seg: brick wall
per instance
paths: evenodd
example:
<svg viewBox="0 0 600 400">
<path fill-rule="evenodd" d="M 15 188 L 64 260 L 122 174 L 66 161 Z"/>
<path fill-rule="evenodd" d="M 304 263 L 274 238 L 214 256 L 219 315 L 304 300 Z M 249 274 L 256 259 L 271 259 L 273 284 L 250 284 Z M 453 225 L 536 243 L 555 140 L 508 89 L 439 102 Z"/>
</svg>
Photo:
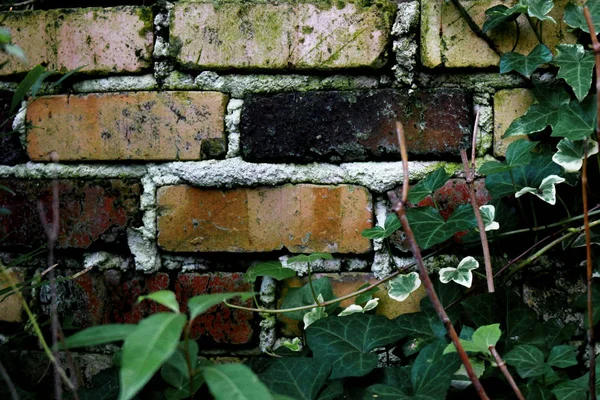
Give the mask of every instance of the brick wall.
<svg viewBox="0 0 600 400">
<path fill-rule="evenodd" d="M 46 90 L 14 119 L 13 128 L 26 121 L 30 129 L 0 136 L 0 183 L 16 193 L 0 192 L 0 204 L 12 213 L 0 216 L 0 256 L 6 261 L 33 250 L 46 241 L 36 208 L 50 212 L 52 180 L 57 179 L 60 195 L 60 229 L 57 244 L 58 272 L 65 276 L 90 266 L 92 271 L 59 287 L 59 314 L 79 328 L 107 322 L 135 322 L 158 309 L 148 303 L 136 304 L 137 296 L 157 289 L 173 289 L 182 303 L 195 294 L 252 289 L 240 275 L 254 262 L 313 252 L 332 252 L 334 260 L 314 266 L 335 279 L 334 292 L 344 294 L 392 271 L 381 244 L 361 237 L 360 231 L 384 220 L 387 207 L 385 191 L 397 189 L 402 179 L 395 128 L 397 118 L 405 125 L 410 157 L 410 177 L 414 181 L 442 165 L 450 174 L 458 169 L 458 150 L 470 141 L 475 112 L 480 112 L 478 154 L 502 156 L 507 144 L 499 139 L 511 119 L 523 113 L 531 98 L 520 77 L 491 72 L 499 59 L 463 25 L 451 3 L 436 0 L 408 1 L 397 4 L 383 0 L 368 7 L 345 1 L 330 7 L 321 2 L 236 3 L 178 2 L 160 5 L 16 12 L 7 13 L 4 23 L 28 56 L 27 63 L 1 56 L 0 83 L 1 120 L 11 119 L 7 108 L 19 77 L 39 62 L 60 73 L 85 66 L 56 89 Z M 209 350 L 243 355 L 269 345 L 274 337 L 294 333 L 294 326 L 283 320 L 274 328 L 258 316 L 218 306 L 195 323 L 192 334 Z M 453 180 L 438 192 L 448 210 L 468 200 L 462 180 Z M 0 303 L 0 329 L 13 329 L 6 322 L 22 321 L 18 301 Z M 30 258 L 14 275 L 22 280 L 44 267 L 44 256 Z M 544 31 L 549 43 L 575 40 L 561 25 L 550 25 Z M 254 289 L 271 299 L 298 281 L 288 281 L 277 287 L 259 281 Z M 418 296 L 404 306 L 389 304 L 379 311 L 391 316 L 418 309 Z M 469 9 L 480 24 L 491 1 L 483 1 Z M 522 23 L 520 44 L 530 46 L 531 29 Z M 47 311 L 47 298 L 42 291 L 34 305 Z M 503 46 L 512 46 L 512 36 L 494 38 Z M 562 2 L 556 3 L 554 19 L 561 20 Z M 59 163 L 50 162 L 51 153 L 58 153 Z M 11 132 L 10 122 L 2 127 L 3 133 Z M 482 186 L 481 201 L 488 199 Z"/>
</svg>

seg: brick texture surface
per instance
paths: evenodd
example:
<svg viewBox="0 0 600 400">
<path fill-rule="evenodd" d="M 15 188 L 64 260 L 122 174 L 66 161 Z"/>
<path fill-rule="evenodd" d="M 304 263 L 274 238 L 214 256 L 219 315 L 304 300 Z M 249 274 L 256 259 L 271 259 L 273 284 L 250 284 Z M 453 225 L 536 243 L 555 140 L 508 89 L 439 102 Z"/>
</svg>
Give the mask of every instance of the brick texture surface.
<svg viewBox="0 0 600 400">
<path fill-rule="evenodd" d="M 141 190 L 139 183 L 133 180 L 110 179 L 101 181 L 58 180 L 60 219 L 60 225 L 57 248 L 86 248 L 96 241 L 115 242 L 124 238 L 126 227 L 139 219 L 139 197 Z M 37 209 L 37 201 L 41 202 L 44 211 L 50 218 L 52 199 L 52 181 L 48 180 L 35 181 L 11 179 L 0 179 L 0 184 L 10 188 L 15 194 L 0 190 L 0 205 L 12 212 L 7 215 L 0 215 L 0 248 L 11 248 L 15 246 L 36 247 L 47 242 Z"/>
<path fill-rule="evenodd" d="M 56 151 L 61 161 L 90 160 L 195 160 L 223 155 L 225 151 L 224 116 L 228 96 L 215 92 L 139 92 L 138 93 L 98 94 L 67 96 L 49 96 L 38 99 L 28 108 L 27 118 L 34 127 L 27 132 L 28 152 L 32 160 L 40 161 L 47 160 L 49 152 Z"/>
<path fill-rule="evenodd" d="M 379 67 L 384 65 L 387 41 L 391 29 L 394 7 L 391 1 L 387 8 L 361 8 L 350 2 L 339 8 L 322 9 L 312 4 L 224 4 L 217 6 L 210 3 L 178 2 L 172 12 L 170 36 L 171 46 L 178 48 L 177 61 L 187 68 L 200 69 L 246 68 L 261 69 L 318 69 L 325 70 L 362 67 Z"/>
<path fill-rule="evenodd" d="M 23 305 L 20 297 L 15 295 L 9 296 L 2 295 L 0 299 L 0 321 L 7 322 L 22 322 Z M 11 277 L 9 281 L 4 274 L 0 275 L 0 290 L 9 288 L 14 284 L 21 284 L 25 279 L 25 270 L 22 268 L 14 268 L 14 267 L 7 270 L 7 274 Z"/>
<path fill-rule="evenodd" d="M 12 116 L 9 111 L 13 93 L 8 91 L 0 91 L 0 124 L 4 124 L 0 128 L 0 165 L 13 165 L 27 161 L 28 159 L 27 155 L 21 144 L 18 132 L 13 132 L 12 124 L 13 120 Z"/>
<path fill-rule="evenodd" d="M 436 0 L 423 0 L 421 7 L 422 12 L 421 23 L 421 61 L 425 67 L 432 68 L 442 65 L 452 68 L 459 67 L 486 67 L 498 65 L 500 58 L 490 47 L 471 30 L 454 5 L 450 2 L 444 2 Z M 569 32 L 568 27 L 563 21 L 564 8 L 570 0 L 556 0 L 554 8 L 548 14 L 558 23 L 546 22 L 543 27 L 543 42 L 553 50 L 557 43 L 575 43 L 577 39 L 575 35 Z M 480 1 L 460 1 L 477 25 L 481 27 L 486 19 L 485 10 L 499 4 L 510 7 L 517 2 L 512 1 L 508 2 L 497 0 L 484 0 Z M 526 17 L 522 15 L 517 20 L 519 25 L 518 44 L 514 51 L 527 55 L 539 42 Z M 514 23 L 503 25 L 501 29 L 489 31 L 489 35 L 502 52 L 510 52 L 513 48 L 517 32 Z"/>
<path fill-rule="evenodd" d="M 325 161 L 329 162 L 375 160 L 400 160 L 396 131 L 396 119 L 403 123 L 410 155 L 431 156 L 457 155 L 464 139 L 468 140 L 472 126 L 471 99 L 464 91 L 452 89 L 442 89 L 421 92 L 411 97 L 397 91 L 388 89 L 373 91 L 339 91 L 277 94 L 248 96 L 242 111 L 241 128 L 241 144 L 244 158 L 251 161 L 264 162 L 302 162 Z"/>
<path fill-rule="evenodd" d="M 159 290 L 174 290 L 182 312 L 187 311 L 187 302 L 191 297 L 202 294 L 253 290 L 252 286 L 244 281 L 242 273 L 212 273 L 208 274 L 182 273 L 173 278 L 164 272 L 147 275 L 125 273 L 114 270 L 109 270 L 102 273 L 91 272 L 62 285 L 64 297 L 61 301 L 58 311 L 65 315 L 70 315 L 75 326 L 84 327 L 110 323 L 137 323 L 142 319 L 154 313 L 169 310 L 151 301 L 137 302 L 138 297 Z M 255 333 L 252 313 L 230 309 L 222 304 L 213 307 L 196 319 L 190 332 L 190 337 L 194 340 L 199 340 L 201 345 L 240 345 L 252 343 Z M 231 303 L 242 304 L 237 298 Z M 243 305 L 251 306 L 250 300 Z"/>
<path fill-rule="evenodd" d="M 216 252 L 220 251 L 241 252 L 263 252 L 286 248 L 290 251 L 306 253 L 317 252 L 363 253 L 370 249 L 370 242 L 361 236 L 362 230 L 372 226 L 371 194 L 364 188 L 349 185 L 335 186 L 322 186 L 303 184 L 269 188 L 224 190 L 195 188 L 183 185 L 162 187 L 157 192 L 160 214 L 158 218 L 159 244 L 164 250 L 184 252 L 193 251 Z"/>
<path fill-rule="evenodd" d="M 47 65 L 48 69 L 57 70 L 62 73 L 83 66 L 82 71 L 97 73 L 138 72 L 150 66 L 153 43 L 152 11 L 145 7 L 115 7 L 117 8 L 69 9 L 61 9 L 46 11 L 11 12 L 3 15 L 4 20 L 3 25 L 11 31 L 12 41 L 23 49 L 27 57 L 27 63 L 1 54 L 0 62 L 9 61 L 0 71 L 0 75 L 6 75 L 25 72 L 37 64 Z"/>
<path fill-rule="evenodd" d="M 529 89 L 508 89 L 498 91 L 494 96 L 494 139 L 493 148 L 494 156 L 505 156 L 508 145 L 513 141 L 520 139 L 527 139 L 528 135 L 522 135 L 512 136 L 508 138 L 502 139 L 502 137 L 514 119 L 523 115 L 534 101 L 534 97 Z"/>
</svg>

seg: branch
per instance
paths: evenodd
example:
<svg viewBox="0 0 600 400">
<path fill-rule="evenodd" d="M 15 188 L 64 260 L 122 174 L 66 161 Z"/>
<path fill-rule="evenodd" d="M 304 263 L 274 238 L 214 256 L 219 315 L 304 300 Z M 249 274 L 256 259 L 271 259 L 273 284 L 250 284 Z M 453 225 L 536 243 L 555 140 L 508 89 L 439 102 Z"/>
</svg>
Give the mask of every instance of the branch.
<svg viewBox="0 0 600 400">
<path fill-rule="evenodd" d="M 503 53 L 496 45 L 488 35 L 484 33 L 471 17 L 467 10 L 462 5 L 459 0 L 450 0 L 453 4 L 458 10 L 463 18 L 467 23 L 472 31 L 480 38 L 485 41 L 488 45 L 497 55 L 502 57 Z"/>
<path fill-rule="evenodd" d="M 594 52 L 595 56 L 595 66 L 596 86 L 596 90 L 597 94 L 600 94 L 600 79 L 599 81 L 600 73 L 600 44 L 598 40 L 590 13 L 587 5 L 584 9 L 584 14 L 590 33 L 591 40 L 592 44 L 592 48 Z M 597 140 L 600 144 L 600 119 L 598 125 L 596 132 L 597 136 Z M 597 115 L 600 115 L 600 102 L 598 102 L 597 107 Z"/>
<path fill-rule="evenodd" d="M 489 346 L 489 350 L 492 355 L 496 361 L 499 368 L 502 372 L 509 383 L 515 394 L 519 400 L 525 400 L 525 399 L 509 371 L 504 361 L 499 354 L 494 346 Z"/>
<path fill-rule="evenodd" d="M 475 373 L 467 355 L 451 322 L 435 291 L 431 280 L 425 267 L 421 253 L 416 241 L 405 212 L 404 206 L 407 200 L 409 184 L 408 163 L 407 151 L 405 143 L 402 124 L 397 121 L 397 131 L 402 159 L 404 181 L 402 191 L 402 198 L 398 199 L 396 195 L 392 192 L 390 198 L 394 210 L 398 216 L 401 222 L 417 264 L 422 282 L 433 306 L 440 319 L 443 323 L 451 339 L 457 350 L 458 354 L 473 385 L 479 396 L 483 400 L 488 400 L 489 398 Z"/>
</svg>

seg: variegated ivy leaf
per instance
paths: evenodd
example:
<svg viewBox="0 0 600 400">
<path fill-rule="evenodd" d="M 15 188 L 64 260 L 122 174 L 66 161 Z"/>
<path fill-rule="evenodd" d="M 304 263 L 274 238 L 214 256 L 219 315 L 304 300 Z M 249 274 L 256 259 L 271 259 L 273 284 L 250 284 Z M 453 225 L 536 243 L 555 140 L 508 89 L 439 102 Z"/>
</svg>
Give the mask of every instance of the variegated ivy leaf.
<svg viewBox="0 0 600 400">
<path fill-rule="evenodd" d="M 291 340 L 287 339 L 282 342 L 282 345 L 289 349 L 290 350 L 296 352 L 298 352 L 302 350 L 302 343 L 300 339 L 301 338 L 296 337 Z"/>
<path fill-rule="evenodd" d="M 592 82 L 592 73 L 595 63 L 594 55 L 592 51 L 586 51 L 582 44 L 560 44 L 556 46 L 557 54 L 554 60 L 554 64 L 560 68 L 556 78 L 563 78 L 569 86 L 571 86 L 578 100 L 581 101 L 587 96 Z"/>
<path fill-rule="evenodd" d="M 530 193 L 535 195 L 544 201 L 552 205 L 556 204 L 556 190 L 555 185 L 561 183 L 565 181 L 565 179 L 559 176 L 555 175 L 550 175 L 542 180 L 539 188 L 525 187 L 517 192 L 514 196 L 518 198 L 524 194 Z"/>
<path fill-rule="evenodd" d="M 485 231 L 495 230 L 499 229 L 499 222 L 494 221 L 495 215 L 495 207 L 492 205 L 484 205 L 479 207 L 480 211 L 485 227 Z"/>
<path fill-rule="evenodd" d="M 440 281 L 443 283 L 447 283 L 451 281 L 466 287 L 471 288 L 473 276 L 471 270 L 478 268 L 479 264 L 477 260 L 470 256 L 469 256 L 462 259 L 457 267 L 458 268 L 448 267 L 440 269 L 439 273 Z"/>
<path fill-rule="evenodd" d="M 305 329 L 313 323 L 320 319 L 327 317 L 328 315 L 325 310 L 325 307 L 315 307 L 304 315 L 303 320 Z M 319 303 L 325 302 L 324 301 L 323 297 L 320 293 L 317 298 Z"/>
<path fill-rule="evenodd" d="M 411 273 L 398 276 L 390 281 L 390 288 L 387 294 L 393 299 L 401 302 L 407 299 L 411 293 L 417 290 L 421 286 L 421 281 L 417 272 L 411 272 Z"/>
<path fill-rule="evenodd" d="M 558 152 L 553 155 L 552 160 L 557 164 L 564 168 L 566 172 L 576 172 L 581 169 L 585 152 L 585 140 L 572 141 L 566 138 L 564 138 L 557 144 Z M 598 143 L 592 140 L 587 140 L 587 151 L 588 157 L 599 152 Z"/>
<path fill-rule="evenodd" d="M 570 2 L 566 5 L 564 13 L 564 22 L 571 27 L 576 29 L 578 28 L 589 34 L 589 29 L 583 13 L 583 7 L 579 5 L 576 5 Z M 596 0 L 590 0 L 585 4 L 589 9 L 596 33 L 600 31 L 600 1 Z"/>
<path fill-rule="evenodd" d="M 500 68 L 500 73 L 507 73 L 511 71 L 515 71 L 527 77 L 529 77 L 540 66 L 551 61 L 552 59 L 552 53 L 545 45 L 539 44 L 526 56 L 515 52 L 509 52 L 502 55 L 499 66 Z"/>
<path fill-rule="evenodd" d="M 551 21 L 556 24 L 556 22 L 553 18 L 547 15 L 551 10 L 554 6 L 554 0 L 521 0 L 520 4 L 527 6 L 527 12 L 529 16 L 537 18 L 542 21 L 547 20 Z"/>
<path fill-rule="evenodd" d="M 343 316 L 350 315 L 356 313 L 363 313 L 372 310 L 376 308 L 378 304 L 379 298 L 375 298 L 370 300 L 366 303 L 364 307 L 361 306 L 356 304 L 353 304 L 344 309 L 338 316 Z"/>
<path fill-rule="evenodd" d="M 503 5 L 497 5 L 486 10 L 485 13 L 487 18 L 482 27 L 483 33 L 487 33 L 488 31 L 493 29 L 505 23 L 511 22 L 515 20 L 523 13 L 527 11 L 527 7 L 520 4 L 518 4 L 509 9 L 509 8 Z"/>
</svg>

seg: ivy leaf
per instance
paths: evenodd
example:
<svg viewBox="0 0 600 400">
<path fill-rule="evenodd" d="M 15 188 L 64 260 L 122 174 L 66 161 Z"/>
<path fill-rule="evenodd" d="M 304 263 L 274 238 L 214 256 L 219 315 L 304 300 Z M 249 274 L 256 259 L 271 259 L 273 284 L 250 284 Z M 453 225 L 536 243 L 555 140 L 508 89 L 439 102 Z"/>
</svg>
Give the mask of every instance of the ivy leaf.
<svg viewBox="0 0 600 400">
<path fill-rule="evenodd" d="M 492 205 L 484 205 L 479 207 L 483 222 L 485 227 L 485 231 L 498 230 L 500 227 L 498 222 L 494 221 L 495 215 L 495 207 Z"/>
<path fill-rule="evenodd" d="M 523 139 L 512 141 L 507 148 L 506 157 L 506 161 L 509 167 L 515 167 L 527 165 L 531 162 L 531 151 L 536 147 L 539 142 L 535 141 L 531 141 Z"/>
<path fill-rule="evenodd" d="M 552 160 L 559 165 L 564 168 L 567 173 L 576 172 L 581 169 L 585 152 L 585 140 L 573 141 L 563 137 L 557 145 L 558 152 L 553 155 Z M 588 157 L 599 152 L 598 143 L 592 140 L 587 140 L 587 153 Z"/>
<path fill-rule="evenodd" d="M 539 382 L 535 381 L 531 381 L 525 386 L 526 390 L 526 398 L 529 400 L 552 400 L 554 397 L 549 389 L 543 385 Z"/>
<path fill-rule="evenodd" d="M 296 275 L 296 271 L 292 269 L 283 267 L 280 261 L 270 261 L 266 262 L 260 263 L 254 266 L 250 267 L 244 275 L 245 281 L 251 283 L 255 282 L 257 277 L 262 276 L 268 276 L 274 279 L 279 281 L 285 279 L 293 277 Z"/>
<path fill-rule="evenodd" d="M 144 300 L 151 300 L 156 302 L 170 309 L 176 313 L 180 313 L 180 309 L 175 295 L 172 291 L 166 290 L 161 290 L 142 296 L 138 296 L 138 304 Z"/>
<path fill-rule="evenodd" d="M 533 91 L 534 96 L 538 102 L 532 104 L 525 114 L 513 121 L 504 134 L 503 138 L 519 135 L 526 135 L 542 131 L 549 126 L 554 128 L 558 120 L 559 108 L 570 101 L 570 96 L 562 87 L 562 85 L 551 85 L 535 84 Z"/>
<path fill-rule="evenodd" d="M 539 44 L 526 56 L 515 52 L 509 52 L 502 55 L 499 66 L 501 74 L 515 71 L 529 78 L 535 70 L 542 65 L 551 61 L 552 59 L 552 53 L 545 45 Z"/>
<path fill-rule="evenodd" d="M 282 345 L 290 350 L 294 352 L 297 352 L 302 350 L 302 343 L 300 338 L 296 337 L 295 336 L 292 340 L 286 339 L 282 341 Z"/>
<path fill-rule="evenodd" d="M 512 350 L 505 354 L 504 359 L 506 363 L 516 368 L 518 374 L 523 378 L 535 377 L 544 375 L 549 367 L 544 361 L 544 356 L 541 350 L 534 346 L 528 345 L 520 345 L 513 348 Z"/>
<path fill-rule="evenodd" d="M 501 336 L 500 324 L 492 324 L 479 327 L 473 334 L 470 340 L 460 339 L 461 345 L 462 343 L 466 351 L 478 352 L 485 355 L 489 354 L 489 346 L 496 346 Z M 452 342 L 444 349 L 444 354 L 452 352 L 456 352 L 456 348 Z"/>
<path fill-rule="evenodd" d="M 513 169 L 504 162 L 494 161 L 488 161 L 483 164 L 479 169 L 479 173 L 484 175 L 488 175 L 507 171 L 511 171 L 509 170 Z"/>
<path fill-rule="evenodd" d="M 290 288 L 282 303 L 282 308 L 292 308 L 314 304 L 314 300 L 311 289 L 308 283 L 300 288 Z M 333 299 L 335 297 L 329 280 L 326 276 L 312 281 L 314 290 L 318 295 L 322 295 L 323 300 L 326 301 Z M 283 314 L 287 317 L 296 320 L 303 320 L 306 311 L 298 311 Z M 325 313 L 330 314 L 337 308 L 337 303 L 329 306 L 325 307 Z"/>
<path fill-rule="evenodd" d="M 596 95 L 588 96 L 584 101 L 580 103 L 574 100 L 567 104 L 562 105 L 558 114 L 558 119 L 551 136 L 558 137 L 565 137 L 573 141 L 587 138 L 594 132 L 596 125 L 596 106 L 595 101 Z"/>
<path fill-rule="evenodd" d="M 382 316 L 358 313 L 341 318 L 327 318 L 317 321 L 306 330 L 307 342 L 314 355 L 315 359 L 328 361 L 332 363 L 333 367 L 330 379 L 340 378 L 350 376 L 362 376 L 373 370 L 377 365 L 377 353 L 370 352 L 376 348 L 385 346 L 403 338 L 406 334 L 396 328 L 396 323 Z"/>
<path fill-rule="evenodd" d="M 397 230 L 400 228 L 401 224 L 396 214 L 392 213 L 387 216 L 383 227 L 378 226 L 371 228 L 366 229 L 361 232 L 362 236 L 371 239 L 384 239 L 390 236 Z"/>
<path fill-rule="evenodd" d="M 459 358 L 455 354 L 444 355 L 444 350 L 446 343 L 445 339 L 440 339 L 429 345 L 420 352 L 413 365 L 411 372 L 411 380 L 415 395 L 428 396 L 435 399 L 444 399 L 448 390 L 455 371 L 459 368 L 460 362 Z"/>
<path fill-rule="evenodd" d="M 258 375 L 261 381 L 274 393 L 287 396 L 293 399 L 311 400 L 316 399 L 321 389 L 325 384 L 331 371 L 331 364 L 312 358 L 298 358 L 287 357 L 278 359 L 274 362 L 263 372 Z"/>
<path fill-rule="evenodd" d="M 411 400 L 416 398 L 411 396 L 406 395 L 403 391 L 396 387 L 391 385 L 383 384 L 376 384 L 368 387 L 365 394 L 364 399 L 370 399 L 372 398 L 380 400 Z"/>
<path fill-rule="evenodd" d="M 556 23 L 556 22 L 553 18 L 547 15 L 551 10 L 554 6 L 553 0 L 521 0 L 521 4 L 527 7 L 527 11 L 529 16 L 537 18 L 542 21 L 547 20 L 553 21 L 551 22 Z"/>
<path fill-rule="evenodd" d="M 527 7 L 520 4 L 518 4 L 509 9 L 509 8 L 503 5 L 498 5 L 490 8 L 485 11 L 486 19 L 482 27 L 483 33 L 487 33 L 488 31 L 493 29 L 505 23 L 514 21 L 518 18 L 520 14 L 527 11 Z"/>
<path fill-rule="evenodd" d="M 364 309 L 361 305 L 353 304 L 344 309 L 343 311 L 338 314 L 338 316 L 345 316 L 350 315 L 356 313 L 363 313 L 374 309 L 377 307 L 379 299 L 375 298 L 370 300 L 365 304 Z"/>
<path fill-rule="evenodd" d="M 568 3 L 565 8 L 564 15 L 564 20 L 566 24 L 575 29 L 580 29 L 589 34 L 589 30 L 583 11 L 583 7 L 572 3 Z M 592 19 L 595 31 L 600 32 L 600 2 L 596 0 L 590 0 L 585 4 L 589 9 Z"/>
<path fill-rule="evenodd" d="M 212 395 L 214 396 L 215 400 L 230 400 L 233 398 L 237 400 L 252 400 L 257 399 L 272 400 L 274 398 L 264 384 L 259 381 L 258 377 L 254 374 L 250 368 L 242 364 L 216 364 L 202 369 L 202 374 L 204 377 Z"/>
<path fill-rule="evenodd" d="M 585 375 L 577 379 L 558 384 L 558 385 L 550 391 L 556 396 L 557 400 L 580 400 L 587 399 L 589 375 L 585 373 Z"/>
<path fill-rule="evenodd" d="M 544 201 L 554 206 L 556 202 L 556 190 L 555 185 L 561 183 L 565 181 L 565 179 L 559 176 L 555 175 L 550 175 L 542 180 L 542 182 L 539 187 L 540 188 L 525 187 L 517 192 L 515 195 L 516 199 L 526 193 L 530 193 L 535 195 Z"/>
<path fill-rule="evenodd" d="M 413 208 L 406 210 L 407 217 L 413 229 L 417 243 L 421 247 L 425 249 L 442 242 L 452 237 L 455 233 L 474 228 L 477 224 L 471 205 L 463 204 L 456 208 L 452 215 L 445 221 L 438 211 L 432 207 Z"/>
<path fill-rule="evenodd" d="M 566 345 L 558 345 L 560 346 L 555 346 L 551 349 L 550 354 L 547 361 L 547 364 L 558 368 L 566 368 L 577 364 L 576 353 L 576 348 L 572 346 Z"/>
<path fill-rule="evenodd" d="M 308 263 L 323 259 L 326 260 L 332 260 L 333 256 L 329 253 L 314 253 L 307 255 L 303 254 L 289 258 L 287 261 L 288 264 L 299 262 Z"/>
<path fill-rule="evenodd" d="M 415 185 L 410 189 L 408 195 L 408 199 L 411 203 L 416 204 L 418 203 L 429 195 L 433 194 L 436 190 L 442 187 L 449 179 L 449 175 L 445 171 L 445 170 L 442 166 Z"/>
<path fill-rule="evenodd" d="M 557 54 L 554 60 L 554 64 L 560 68 L 556 78 L 563 78 L 569 86 L 571 86 L 578 100 L 581 101 L 587 96 L 592 82 L 592 74 L 595 63 L 594 55 L 592 51 L 586 51 L 581 44 L 560 44 L 556 46 Z"/>
<path fill-rule="evenodd" d="M 421 281 L 417 272 L 411 272 L 411 273 L 400 275 L 394 278 L 389 282 L 390 288 L 388 294 L 391 298 L 397 301 L 401 302 L 407 299 L 411 293 L 417 290 L 421 286 Z"/>
<path fill-rule="evenodd" d="M 479 267 L 479 263 L 473 257 L 469 256 L 462 259 L 459 264 L 457 268 L 449 267 L 444 268 L 440 269 L 439 274 L 440 281 L 443 283 L 447 283 L 452 281 L 468 288 L 470 288 L 472 284 L 472 280 L 473 276 L 471 270 L 475 269 Z"/>
<path fill-rule="evenodd" d="M 325 307 L 316 307 L 305 313 L 303 317 L 303 320 L 305 328 L 309 326 L 315 322 L 323 318 L 326 318 L 328 315 L 325 310 Z M 322 294 L 319 294 L 317 298 L 318 302 L 320 303 L 324 302 Z"/>
</svg>

